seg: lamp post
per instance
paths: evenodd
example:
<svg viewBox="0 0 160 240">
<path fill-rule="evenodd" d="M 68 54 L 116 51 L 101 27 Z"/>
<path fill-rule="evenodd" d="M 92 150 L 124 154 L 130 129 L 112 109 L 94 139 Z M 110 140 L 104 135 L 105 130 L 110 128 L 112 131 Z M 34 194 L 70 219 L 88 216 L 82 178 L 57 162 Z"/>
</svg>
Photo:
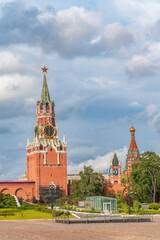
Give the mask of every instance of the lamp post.
<svg viewBox="0 0 160 240">
<path fill-rule="evenodd" d="M 56 186 L 55 184 L 51 184 L 49 187 L 51 194 L 51 208 L 53 211 L 53 199 Z"/>
<path fill-rule="evenodd" d="M 128 201 L 129 213 L 130 216 L 131 212 L 132 201 L 131 194 L 132 196 L 132 191 L 128 193 Z"/>
<path fill-rule="evenodd" d="M 60 187 L 60 197 L 62 197 L 63 187 Z"/>
</svg>

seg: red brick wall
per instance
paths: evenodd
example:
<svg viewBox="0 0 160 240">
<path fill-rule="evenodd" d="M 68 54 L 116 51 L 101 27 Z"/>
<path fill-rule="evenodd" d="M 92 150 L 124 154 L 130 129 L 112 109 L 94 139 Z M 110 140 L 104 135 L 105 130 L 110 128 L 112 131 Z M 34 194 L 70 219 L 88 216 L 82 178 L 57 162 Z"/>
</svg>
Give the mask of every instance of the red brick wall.
<svg viewBox="0 0 160 240">
<path fill-rule="evenodd" d="M 0 192 L 6 193 L 10 193 L 11 195 L 15 195 L 20 198 L 22 197 L 25 200 L 29 198 L 30 199 L 32 199 L 35 194 L 35 182 L 22 182 L 17 181 L 13 182 L 0 182 Z"/>
</svg>

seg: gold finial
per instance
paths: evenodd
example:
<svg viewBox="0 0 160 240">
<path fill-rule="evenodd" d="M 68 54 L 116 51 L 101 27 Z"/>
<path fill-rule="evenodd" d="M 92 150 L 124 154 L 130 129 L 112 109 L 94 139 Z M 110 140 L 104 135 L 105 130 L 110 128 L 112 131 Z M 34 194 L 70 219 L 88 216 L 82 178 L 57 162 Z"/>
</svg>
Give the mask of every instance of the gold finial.
<svg viewBox="0 0 160 240">
<path fill-rule="evenodd" d="M 133 125 L 133 119 L 131 119 L 132 124 L 130 130 L 130 131 L 134 131 L 135 133 L 135 129 Z"/>
<path fill-rule="evenodd" d="M 131 119 L 132 127 L 133 125 L 133 119 Z"/>
</svg>

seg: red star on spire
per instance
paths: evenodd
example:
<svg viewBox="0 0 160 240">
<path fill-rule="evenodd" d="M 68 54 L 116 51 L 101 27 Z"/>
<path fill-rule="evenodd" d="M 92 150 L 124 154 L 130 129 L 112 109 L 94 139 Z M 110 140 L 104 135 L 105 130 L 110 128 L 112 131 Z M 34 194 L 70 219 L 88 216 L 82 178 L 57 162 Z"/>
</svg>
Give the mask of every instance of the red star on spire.
<svg viewBox="0 0 160 240">
<path fill-rule="evenodd" d="M 43 72 L 47 72 L 48 68 L 47 68 L 44 66 L 45 67 L 41 68 Z"/>
</svg>

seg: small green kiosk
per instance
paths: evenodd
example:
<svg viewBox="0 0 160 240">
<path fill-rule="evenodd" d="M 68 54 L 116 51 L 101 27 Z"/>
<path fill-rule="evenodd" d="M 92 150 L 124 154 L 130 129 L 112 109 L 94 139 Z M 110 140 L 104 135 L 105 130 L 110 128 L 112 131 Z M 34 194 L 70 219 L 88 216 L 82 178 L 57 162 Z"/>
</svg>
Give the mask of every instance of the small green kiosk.
<svg viewBox="0 0 160 240">
<path fill-rule="evenodd" d="M 86 197 L 86 200 L 89 200 L 93 202 L 93 210 L 98 211 L 103 211 L 109 213 L 116 212 L 117 210 L 117 199 L 115 198 L 106 197 L 102 196 L 92 196 L 90 197 Z"/>
</svg>

